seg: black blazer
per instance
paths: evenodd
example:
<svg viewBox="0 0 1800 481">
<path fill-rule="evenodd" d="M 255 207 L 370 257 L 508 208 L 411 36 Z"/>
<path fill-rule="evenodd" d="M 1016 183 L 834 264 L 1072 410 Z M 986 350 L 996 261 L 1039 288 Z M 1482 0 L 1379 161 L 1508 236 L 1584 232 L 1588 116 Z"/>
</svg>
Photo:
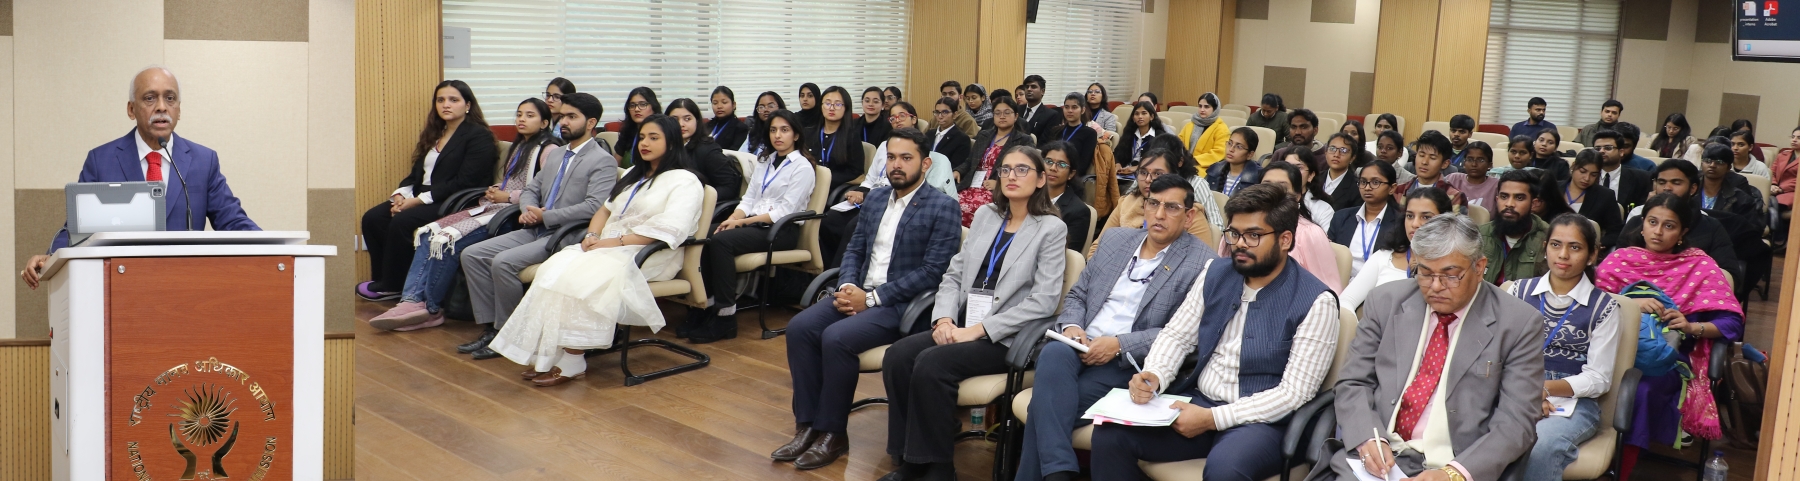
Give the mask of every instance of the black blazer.
<svg viewBox="0 0 1800 481">
<path fill-rule="evenodd" d="M 1134 166 L 1138 164 L 1134 159 L 1149 148 L 1150 141 L 1154 136 L 1144 138 L 1141 142 L 1138 140 L 1135 127 L 1134 126 L 1119 136 L 1119 140 L 1113 151 L 1115 165 L 1122 167 Z"/>
<path fill-rule="evenodd" d="M 1351 168 L 1345 173 L 1346 178 L 1340 182 L 1336 190 L 1329 193 L 1329 198 L 1325 200 L 1335 209 L 1340 210 L 1353 207 L 1360 208 L 1363 203 L 1360 192 L 1360 181 L 1355 168 Z M 1317 174 L 1319 175 L 1328 175 L 1328 172 Z"/>
<path fill-rule="evenodd" d="M 1541 170 L 1549 172 L 1555 179 L 1558 183 L 1568 182 L 1570 178 L 1570 162 L 1556 156 L 1545 158 L 1538 158 L 1533 160 L 1528 166 L 1537 168 Z"/>
<path fill-rule="evenodd" d="M 978 171 L 988 149 L 995 141 L 996 130 L 989 129 L 981 131 L 974 140 L 964 163 L 957 171 L 959 176 L 957 184 L 959 190 L 970 188 L 973 174 Z M 1031 145 L 1031 141 L 1025 132 L 1015 129 L 1009 133 L 1004 145 L 1008 147 L 1016 145 Z M 1000 162 L 996 158 L 996 163 Z M 989 178 L 993 177 L 990 173 Z"/>
<path fill-rule="evenodd" d="M 439 155 L 430 178 L 431 184 L 428 189 L 434 201 L 446 200 L 456 192 L 467 189 L 482 188 L 494 183 L 495 164 L 499 159 L 494 136 L 488 128 L 475 122 L 463 121 L 452 134 Z M 423 158 L 413 161 L 410 174 L 399 183 L 399 187 L 413 186 L 415 196 L 425 194 L 419 190 L 425 178 Z"/>
<path fill-rule="evenodd" d="M 879 145 L 887 140 L 892 130 L 892 126 L 884 115 L 882 118 L 875 119 L 871 121 L 859 119 L 859 140 L 874 145 Z"/>
<path fill-rule="evenodd" d="M 836 134 L 822 134 L 822 127 L 808 129 L 805 142 L 814 158 L 818 159 L 818 164 L 831 170 L 831 186 L 847 184 L 864 174 L 867 167 L 864 153 L 860 139 L 861 135 L 859 122 L 847 120 L 841 123 Z M 829 158 L 823 154 L 830 152 Z"/>
<path fill-rule="evenodd" d="M 1021 109 L 1018 113 L 1025 133 L 1036 135 L 1041 140 L 1051 134 L 1055 128 L 1063 124 L 1062 112 L 1058 107 L 1046 102 L 1041 104 L 1034 114 L 1029 118 L 1023 118 L 1029 108 L 1021 104 Z"/>
<path fill-rule="evenodd" d="M 1612 174 L 1619 176 L 1619 184 L 1615 194 L 1616 201 L 1628 211 L 1645 202 L 1652 188 L 1653 174 L 1637 169 L 1621 166 L 1618 172 Z M 1602 177 L 1608 174 L 1603 172 Z"/>
<path fill-rule="evenodd" d="M 1584 190 L 1581 209 L 1576 210 L 1578 214 L 1593 220 L 1599 224 L 1601 231 L 1600 246 L 1609 247 L 1617 245 L 1617 236 L 1624 223 L 1624 219 L 1613 191 L 1603 185 L 1597 183 Z M 1556 195 L 1564 195 L 1566 200 L 1566 192 L 1569 184 L 1565 182 L 1560 184 L 1561 189 Z"/>
<path fill-rule="evenodd" d="M 1074 148 L 1070 156 L 1071 168 L 1076 177 L 1090 174 L 1094 154 L 1098 140 L 1097 134 L 1093 129 L 1080 125 L 1071 127 L 1065 124 L 1051 130 L 1049 136 L 1040 135 L 1038 138 L 1040 147 L 1054 141 L 1066 141 L 1072 143 Z"/>
<path fill-rule="evenodd" d="M 941 140 L 937 140 L 937 130 L 924 133 L 937 144 L 931 147 L 931 151 L 943 154 L 950 162 L 951 169 L 955 171 L 963 170 L 972 147 L 970 138 L 959 129 L 949 125 Z"/>
<path fill-rule="evenodd" d="M 704 184 L 716 188 L 718 202 L 737 200 L 741 197 L 743 178 L 740 167 L 735 159 L 726 155 L 720 145 L 709 138 L 691 142 L 687 146 L 688 152 L 693 160 L 695 169 Z"/>
<path fill-rule="evenodd" d="M 1327 230 L 1328 238 L 1332 243 L 1346 246 L 1350 246 L 1359 222 L 1363 206 L 1359 205 L 1338 210 L 1334 215 Z M 1381 221 L 1380 230 L 1384 232 L 1394 229 L 1403 229 L 1404 214 L 1400 211 L 1395 202 L 1389 200 L 1386 204 Z"/>
<path fill-rule="evenodd" d="M 708 121 L 706 128 L 709 134 L 722 149 L 729 150 L 735 150 L 741 148 L 748 137 L 750 127 L 743 118 L 733 116 L 729 117 L 717 117 Z M 723 196 L 724 192 L 719 192 Z"/>
<path fill-rule="evenodd" d="M 1074 183 L 1069 185 L 1061 196 L 1054 201 L 1061 213 L 1061 218 L 1067 227 L 1067 248 L 1079 252 L 1087 252 L 1083 248 L 1092 221 L 1088 206 L 1079 194 L 1073 187 Z"/>
</svg>

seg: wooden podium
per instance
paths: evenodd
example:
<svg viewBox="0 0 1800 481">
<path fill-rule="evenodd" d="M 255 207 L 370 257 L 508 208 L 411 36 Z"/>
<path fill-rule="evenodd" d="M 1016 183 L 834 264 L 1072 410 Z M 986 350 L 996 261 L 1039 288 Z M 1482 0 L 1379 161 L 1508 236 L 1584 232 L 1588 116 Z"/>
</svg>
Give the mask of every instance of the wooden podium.
<svg viewBox="0 0 1800 481">
<path fill-rule="evenodd" d="M 306 245 L 307 232 L 189 232 L 96 233 L 80 246 L 58 250 L 43 271 L 50 298 L 52 455 L 54 480 L 317 480 L 322 478 L 324 351 L 324 259 L 337 254 L 334 246 Z"/>
</svg>

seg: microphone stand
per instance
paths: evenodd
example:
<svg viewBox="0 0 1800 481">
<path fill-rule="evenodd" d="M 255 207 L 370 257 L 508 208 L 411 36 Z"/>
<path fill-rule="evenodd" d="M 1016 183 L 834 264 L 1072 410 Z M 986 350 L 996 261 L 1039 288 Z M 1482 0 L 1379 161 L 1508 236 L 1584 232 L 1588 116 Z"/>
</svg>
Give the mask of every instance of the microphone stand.
<svg viewBox="0 0 1800 481">
<path fill-rule="evenodd" d="M 168 163 L 178 176 L 178 180 L 183 188 L 183 196 L 185 219 L 184 230 L 194 230 L 192 223 L 191 203 L 188 196 L 188 187 L 182 174 L 172 157 L 164 155 L 168 158 Z M 158 137 L 160 146 L 159 150 L 168 150 L 170 138 L 165 136 Z"/>
</svg>

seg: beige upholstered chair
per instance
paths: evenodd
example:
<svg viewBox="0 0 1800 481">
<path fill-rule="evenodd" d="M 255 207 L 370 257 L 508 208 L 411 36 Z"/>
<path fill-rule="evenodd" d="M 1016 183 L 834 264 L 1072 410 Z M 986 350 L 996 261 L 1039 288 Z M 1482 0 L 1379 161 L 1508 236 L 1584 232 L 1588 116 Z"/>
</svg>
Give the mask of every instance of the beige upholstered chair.
<svg viewBox="0 0 1800 481">
<path fill-rule="evenodd" d="M 1504 135 L 1488 132 L 1475 132 L 1471 134 L 1471 140 L 1486 142 L 1495 152 L 1495 156 L 1503 156 L 1508 145 L 1509 139 Z"/>
<path fill-rule="evenodd" d="M 1315 115 L 1319 117 L 1322 123 L 1326 119 L 1331 119 L 1338 123 L 1336 124 L 1341 127 L 1346 122 L 1347 118 L 1346 114 L 1335 112 L 1328 112 L 1314 111 Z M 1328 132 L 1335 132 L 1338 130 L 1334 129 Z"/>
<path fill-rule="evenodd" d="M 824 271 L 823 256 L 820 249 L 818 235 L 827 197 L 831 187 L 830 182 L 831 170 L 822 166 L 815 166 L 815 185 L 805 211 L 790 214 L 774 223 L 778 226 L 795 221 L 803 221 L 801 233 L 794 249 L 760 252 L 740 255 L 735 258 L 736 271 L 741 274 L 759 270 L 765 271 L 756 280 L 755 285 L 759 290 L 758 321 L 762 329 L 762 339 L 768 339 L 781 335 L 786 329 L 769 329 L 766 320 L 766 310 L 771 307 L 768 295 L 769 285 L 773 280 L 778 266 L 816 275 Z M 771 240 L 775 233 L 771 229 Z"/>
<path fill-rule="evenodd" d="M 1199 110 L 1197 106 L 1170 106 L 1167 111 L 1184 115 L 1184 116 L 1189 115 L 1197 114 Z"/>
<path fill-rule="evenodd" d="M 1349 285 L 1352 270 L 1353 260 L 1349 247 L 1334 243 L 1330 245 L 1333 251 L 1335 260 L 1339 273 L 1341 285 L 1345 286 Z"/>
<path fill-rule="evenodd" d="M 1427 121 L 1422 125 L 1421 134 L 1425 131 L 1436 131 L 1444 135 L 1448 136 L 1450 130 L 1448 122 L 1442 121 Z"/>
</svg>

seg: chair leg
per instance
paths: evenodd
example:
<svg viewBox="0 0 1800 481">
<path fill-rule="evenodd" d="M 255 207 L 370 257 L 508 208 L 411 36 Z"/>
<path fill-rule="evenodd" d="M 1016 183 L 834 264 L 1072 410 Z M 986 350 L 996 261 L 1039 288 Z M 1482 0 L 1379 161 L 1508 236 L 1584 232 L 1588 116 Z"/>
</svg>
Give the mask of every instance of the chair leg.
<svg viewBox="0 0 1800 481">
<path fill-rule="evenodd" d="M 880 404 L 881 405 L 885 405 L 889 404 L 889 399 L 886 397 L 870 397 L 855 401 L 850 408 L 851 412 L 864 407 Z"/>
<path fill-rule="evenodd" d="M 651 338 L 624 341 L 629 335 L 629 326 L 619 326 L 616 332 L 614 344 L 611 348 L 590 350 L 584 356 L 591 357 L 617 352 L 620 354 L 620 368 L 625 377 L 624 386 L 633 386 L 659 378 L 704 367 L 710 364 L 710 356 L 694 349 L 661 339 Z M 629 367 L 629 350 L 639 347 L 656 347 L 695 361 L 643 374 L 634 374 Z"/>
<path fill-rule="evenodd" d="M 768 309 L 775 307 L 775 303 L 771 302 L 768 296 L 769 286 L 772 282 L 774 273 L 772 266 L 766 266 L 767 272 L 767 276 L 759 284 L 759 300 L 762 305 L 758 310 L 758 317 L 759 325 L 762 330 L 762 339 L 771 339 L 779 336 L 785 333 L 786 328 L 774 329 L 769 329 L 765 315 Z"/>
</svg>

